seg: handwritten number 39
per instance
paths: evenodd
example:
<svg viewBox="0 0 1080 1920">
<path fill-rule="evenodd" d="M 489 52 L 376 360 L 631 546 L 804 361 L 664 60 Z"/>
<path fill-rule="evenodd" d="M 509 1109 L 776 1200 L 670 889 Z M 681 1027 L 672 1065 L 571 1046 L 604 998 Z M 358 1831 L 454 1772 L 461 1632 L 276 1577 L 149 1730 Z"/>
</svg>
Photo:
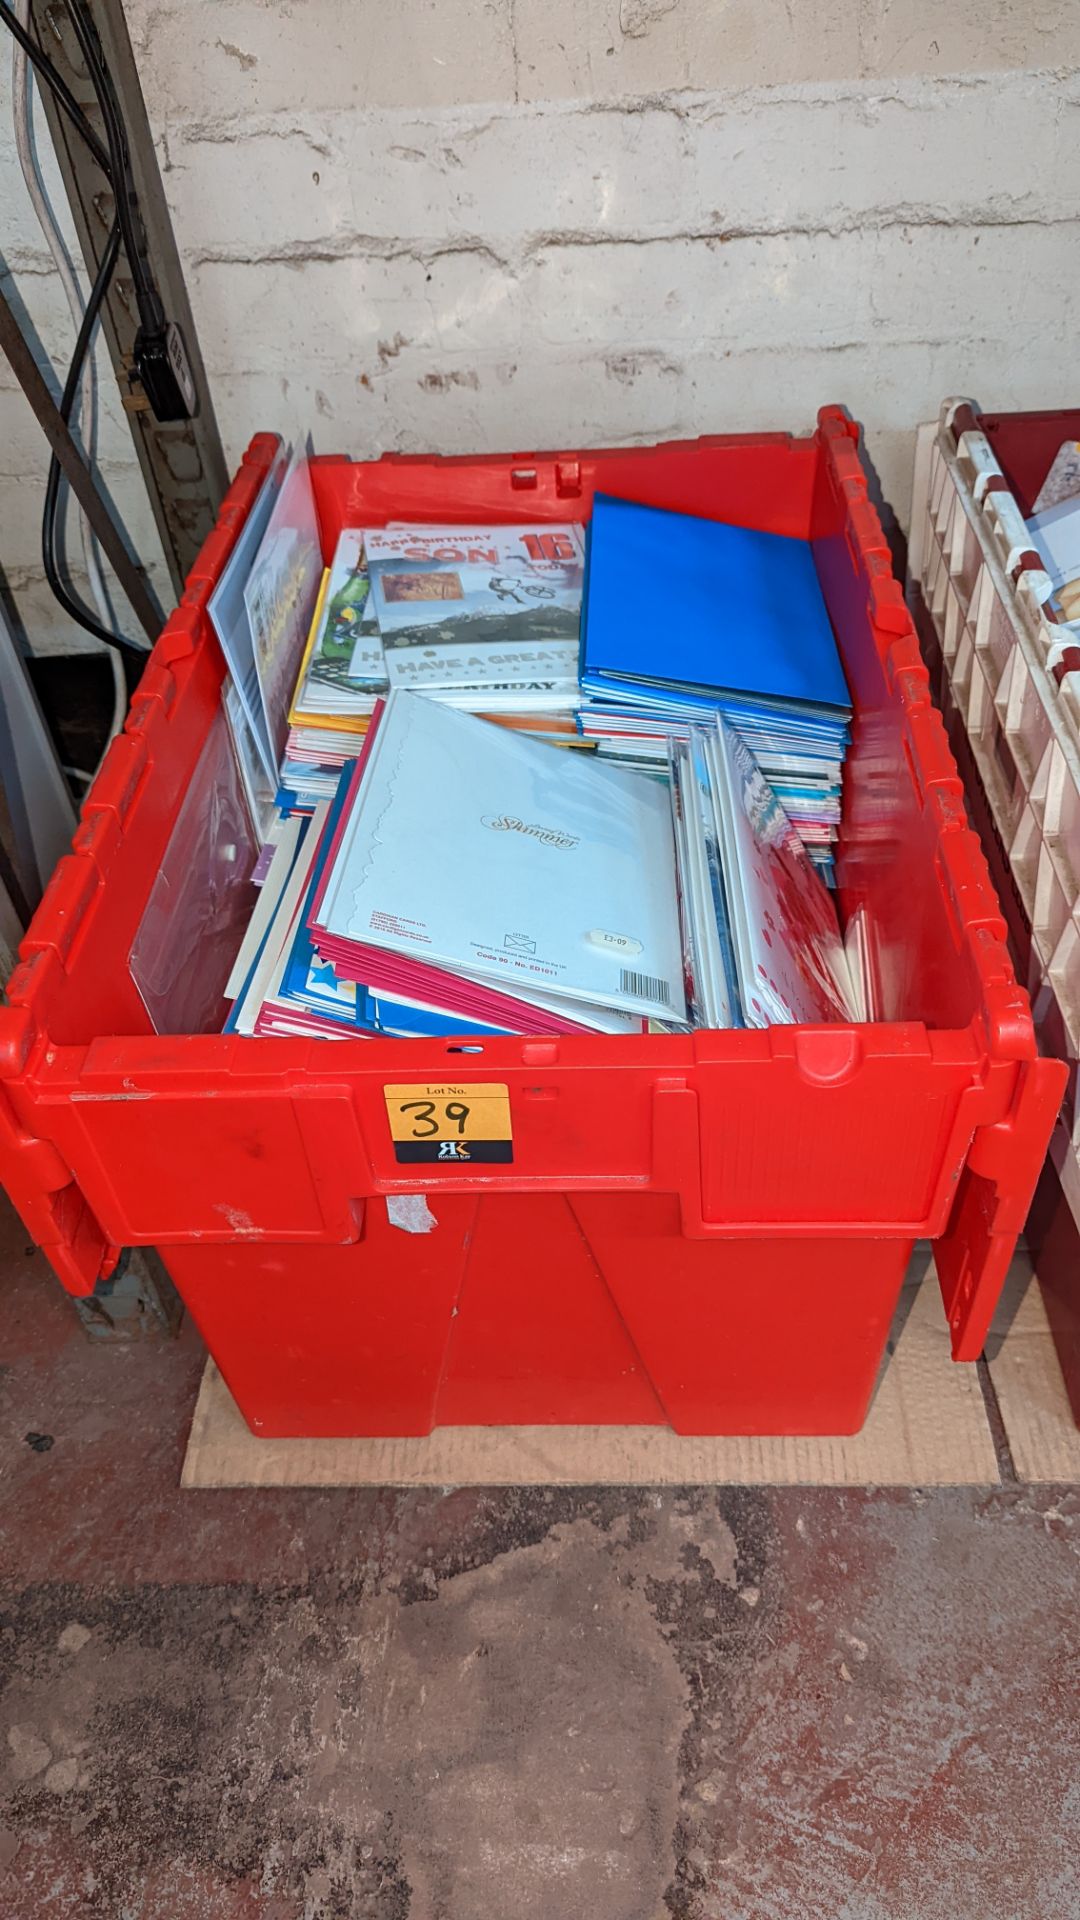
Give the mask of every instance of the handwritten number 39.
<svg viewBox="0 0 1080 1920">
<path fill-rule="evenodd" d="M 435 1118 L 435 1106 L 433 1102 L 411 1101 L 401 1104 L 400 1112 L 405 1113 L 412 1111 L 416 1113 L 417 1118 L 412 1130 L 413 1137 L 418 1139 L 436 1137 L 440 1131 L 440 1124 Z M 448 1102 L 444 1108 L 445 1120 L 456 1123 L 459 1136 L 463 1135 L 470 1111 L 467 1105 L 457 1102 Z"/>
</svg>

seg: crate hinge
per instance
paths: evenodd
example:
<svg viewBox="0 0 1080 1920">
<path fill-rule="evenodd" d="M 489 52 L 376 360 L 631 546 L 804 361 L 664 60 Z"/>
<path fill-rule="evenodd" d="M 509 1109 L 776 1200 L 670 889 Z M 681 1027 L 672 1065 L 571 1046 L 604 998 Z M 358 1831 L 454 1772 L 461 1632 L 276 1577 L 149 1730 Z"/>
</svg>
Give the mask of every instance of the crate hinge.
<svg viewBox="0 0 1080 1920">
<path fill-rule="evenodd" d="M 103 1232 L 70 1169 L 53 1143 L 32 1133 L 20 1124 L 7 1092 L 0 1087 L 0 1179 L 34 1241 L 46 1255 L 65 1288 L 74 1295 L 91 1295 L 98 1281 L 111 1273 L 121 1252 Z"/>
<path fill-rule="evenodd" d="M 1064 1091 L 1068 1071 L 1063 1061 L 1033 1057 L 1017 1063 L 1010 1106 L 1003 1118 L 977 1127 L 958 1184 L 956 1198 L 945 1234 L 935 1244 L 935 1263 L 949 1325 L 954 1360 L 975 1360 L 981 1354 L 1019 1233 L 1024 1224 L 1046 1153 L 1046 1146 Z"/>
</svg>

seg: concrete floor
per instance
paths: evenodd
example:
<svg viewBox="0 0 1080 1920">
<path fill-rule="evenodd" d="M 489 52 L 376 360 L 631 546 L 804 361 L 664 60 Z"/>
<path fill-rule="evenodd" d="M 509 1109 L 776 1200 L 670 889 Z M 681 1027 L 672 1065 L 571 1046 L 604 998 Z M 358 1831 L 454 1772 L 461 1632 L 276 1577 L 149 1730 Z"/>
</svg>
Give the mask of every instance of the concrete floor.
<svg viewBox="0 0 1080 1920">
<path fill-rule="evenodd" d="M 1080 1633 L 1077 1612 L 1080 1494 L 1074 1489 L 910 1492 L 801 1490 L 343 1492 L 178 1492 L 177 1479 L 203 1355 L 195 1334 L 119 1348 L 88 1342 L 46 1268 L 5 1210 L 0 1223 L 0 1908 L 3 1920 L 895 1920 L 1064 1920 L 1080 1915 Z"/>
</svg>

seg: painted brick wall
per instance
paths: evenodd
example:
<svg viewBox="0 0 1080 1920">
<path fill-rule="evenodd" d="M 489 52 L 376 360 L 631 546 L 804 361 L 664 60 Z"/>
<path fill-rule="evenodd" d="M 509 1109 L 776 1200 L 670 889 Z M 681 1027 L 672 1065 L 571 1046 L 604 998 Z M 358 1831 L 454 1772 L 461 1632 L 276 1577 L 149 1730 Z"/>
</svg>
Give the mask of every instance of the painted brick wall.
<svg viewBox="0 0 1080 1920">
<path fill-rule="evenodd" d="M 1051 404 L 1068 396 L 1080 262 L 1076 190 L 1080 95 L 1080 10 L 1068 0 L 891 0 L 397 0 L 128 0 L 130 25 L 230 461 L 257 427 L 312 428 L 320 450 L 516 448 L 809 424 L 822 401 L 843 401 L 865 424 L 886 497 L 907 523 L 914 426 L 955 390 L 997 406 Z"/>
</svg>

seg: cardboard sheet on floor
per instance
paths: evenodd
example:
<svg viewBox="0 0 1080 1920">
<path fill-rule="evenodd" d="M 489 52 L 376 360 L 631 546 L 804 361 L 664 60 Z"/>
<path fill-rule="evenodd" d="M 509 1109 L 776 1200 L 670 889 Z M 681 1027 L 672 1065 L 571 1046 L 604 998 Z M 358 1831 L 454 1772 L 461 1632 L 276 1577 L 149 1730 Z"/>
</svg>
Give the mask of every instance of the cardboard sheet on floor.
<svg viewBox="0 0 1080 1920">
<path fill-rule="evenodd" d="M 1016 1473 L 1025 1482 L 1068 1483 L 1080 1481 L 1080 1432 L 1073 1418 L 1041 1294 L 1025 1262 L 1017 1260 L 1009 1277 L 987 1347 L 988 1364 Z"/>
<path fill-rule="evenodd" d="M 258 1439 L 251 1435 L 214 1364 L 209 1361 L 201 1386 L 182 1475 L 185 1488 L 239 1486 L 339 1486 L 777 1484 L 879 1485 L 996 1484 L 1000 1477 L 976 1367 L 952 1364 L 941 1300 L 931 1271 L 923 1285 L 905 1287 L 894 1354 L 886 1365 L 866 1425 L 856 1436 L 806 1439 L 678 1437 L 666 1429 L 638 1427 L 441 1428 L 429 1437 L 336 1440 Z"/>
</svg>

